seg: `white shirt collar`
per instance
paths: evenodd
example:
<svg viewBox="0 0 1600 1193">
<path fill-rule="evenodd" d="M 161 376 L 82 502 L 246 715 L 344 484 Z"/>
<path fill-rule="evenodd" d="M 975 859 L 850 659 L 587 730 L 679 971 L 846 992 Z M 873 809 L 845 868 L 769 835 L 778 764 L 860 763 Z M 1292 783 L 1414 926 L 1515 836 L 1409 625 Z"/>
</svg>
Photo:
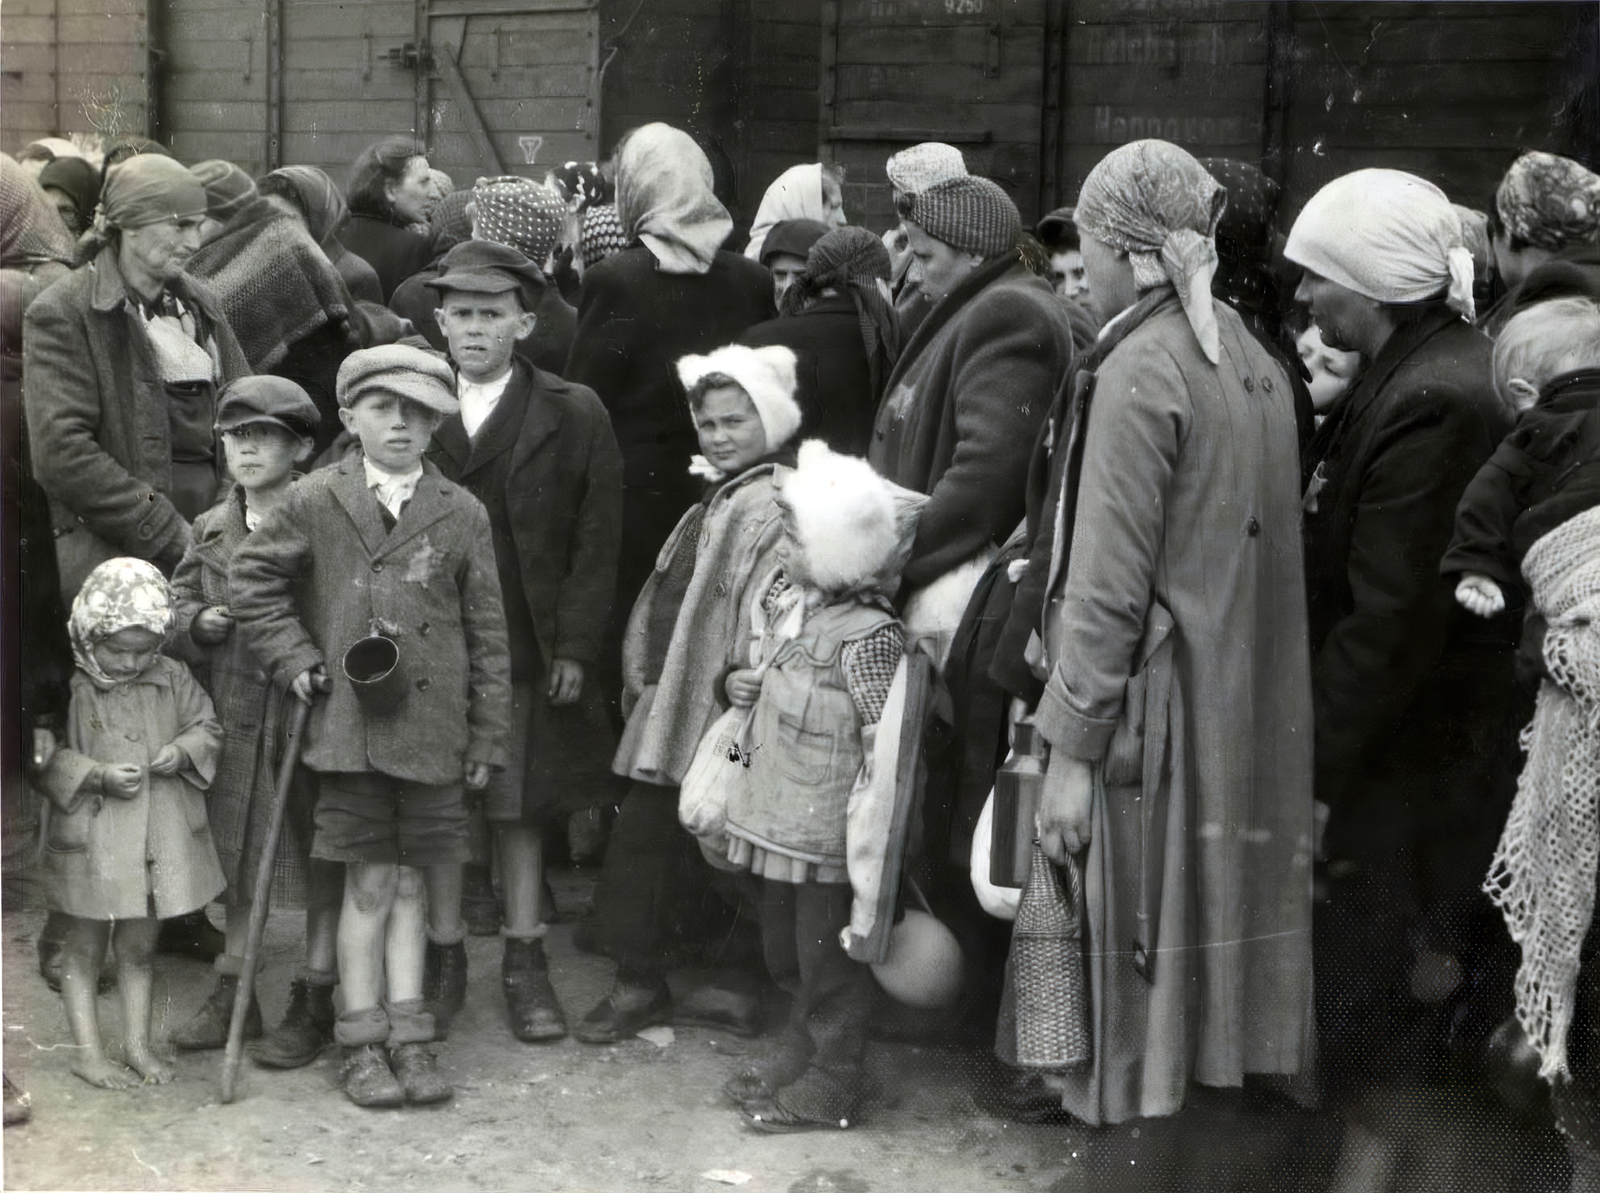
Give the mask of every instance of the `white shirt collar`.
<svg viewBox="0 0 1600 1193">
<path fill-rule="evenodd" d="M 404 505 L 414 494 L 423 472 L 420 462 L 414 470 L 404 474 L 391 474 L 377 467 L 364 456 L 363 463 L 367 486 L 374 490 L 379 501 L 397 520 Z"/>
<path fill-rule="evenodd" d="M 463 425 L 469 438 L 474 437 L 493 412 L 506 389 L 512 376 L 512 370 L 508 369 L 500 378 L 486 383 L 475 383 L 458 374 L 458 397 Z"/>
</svg>

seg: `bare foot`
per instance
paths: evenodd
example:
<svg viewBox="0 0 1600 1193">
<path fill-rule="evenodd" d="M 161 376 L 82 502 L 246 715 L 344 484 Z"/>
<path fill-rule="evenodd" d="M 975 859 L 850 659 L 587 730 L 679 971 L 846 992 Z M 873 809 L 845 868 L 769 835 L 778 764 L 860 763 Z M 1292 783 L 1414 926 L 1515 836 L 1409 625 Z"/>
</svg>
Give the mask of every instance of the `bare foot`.
<svg viewBox="0 0 1600 1193">
<path fill-rule="evenodd" d="M 79 1058 L 72 1066 L 72 1072 L 93 1086 L 108 1089 L 127 1089 L 139 1084 L 141 1078 L 130 1069 L 111 1061 L 102 1054 L 92 1053 Z"/>
<path fill-rule="evenodd" d="M 146 1083 L 161 1084 L 171 1082 L 175 1076 L 175 1069 L 170 1065 L 160 1060 L 147 1049 L 134 1050 L 129 1049 L 127 1059 L 132 1069 L 142 1076 Z"/>
</svg>

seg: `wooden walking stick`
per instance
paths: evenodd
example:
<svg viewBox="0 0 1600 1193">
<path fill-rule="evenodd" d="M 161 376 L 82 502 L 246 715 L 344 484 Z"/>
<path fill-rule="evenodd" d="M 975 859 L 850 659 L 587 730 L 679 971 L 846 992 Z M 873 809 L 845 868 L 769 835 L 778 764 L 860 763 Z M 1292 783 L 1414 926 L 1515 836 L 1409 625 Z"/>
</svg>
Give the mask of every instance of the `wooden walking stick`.
<svg viewBox="0 0 1600 1193">
<path fill-rule="evenodd" d="M 287 741 L 279 768 L 270 819 L 258 866 L 241 974 L 236 990 L 223 1062 L 221 1082 L 221 1100 L 225 1105 L 233 1101 L 238 1070 L 242 1053 L 245 1020 L 255 986 L 259 950 L 268 912 L 277 849 L 289 793 L 300 751 L 301 740 L 310 709 L 309 703 L 291 698 L 293 707 Z"/>
</svg>

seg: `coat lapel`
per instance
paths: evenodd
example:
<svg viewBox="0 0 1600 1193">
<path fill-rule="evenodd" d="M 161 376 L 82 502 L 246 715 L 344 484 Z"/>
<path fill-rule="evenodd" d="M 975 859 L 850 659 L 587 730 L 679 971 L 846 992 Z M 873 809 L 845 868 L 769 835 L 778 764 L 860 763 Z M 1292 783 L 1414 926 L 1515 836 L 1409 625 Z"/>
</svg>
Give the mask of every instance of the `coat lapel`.
<svg viewBox="0 0 1600 1193">
<path fill-rule="evenodd" d="M 367 487 L 361 454 L 352 451 L 337 464 L 338 478 L 330 489 L 353 523 L 369 557 L 378 556 L 389 534 L 384 525 L 376 495 Z"/>
<path fill-rule="evenodd" d="M 561 428 L 562 412 L 558 404 L 543 393 L 535 375 L 519 360 L 515 365 L 517 371 L 506 395 L 507 400 L 515 394 L 517 412 L 515 443 L 515 454 L 511 463 L 513 474 Z"/>
<path fill-rule="evenodd" d="M 417 485 L 414 495 L 402 510 L 396 525 L 383 540 L 377 554 L 387 555 L 453 512 L 458 508 L 455 498 L 458 493 L 433 465 L 425 462 L 423 475 Z"/>
<path fill-rule="evenodd" d="M 513 447 L 517 440 L 525 396 L 519 393 L 513 377 L 490 415 L 480 427 L 475 438 L 470 440 L 468 454 L 462 468 L 462 480 Z"/>
</svg>

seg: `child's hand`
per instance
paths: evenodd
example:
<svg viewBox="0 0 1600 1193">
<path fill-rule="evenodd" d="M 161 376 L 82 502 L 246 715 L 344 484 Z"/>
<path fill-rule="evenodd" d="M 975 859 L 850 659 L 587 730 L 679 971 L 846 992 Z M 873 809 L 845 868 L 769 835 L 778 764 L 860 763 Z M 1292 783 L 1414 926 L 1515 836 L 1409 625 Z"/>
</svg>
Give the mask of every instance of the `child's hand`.
<svg viewBox="0 0 1600 1193">
<path fill-rule="evenodd" d="M 733 706 L 741 708 L 751 707 L 759 697 L 762 685 L 762 673 L 753 669 L 742 669 L 731 672 L 727 678 L 725 685 L 728 698 Z"/>
<path fill-rule="evenodd" d="M 149 769 L 152 774 L 167 776 L 176 774 L 186 761 L 185 752 L 178 745 L 169 743 L 160 750 L 150 763 Z"/>
<path fill-rule="evenodd" d="M 548 697 L 552 706 L 562 706 L 574 703 L 581 693 L 584 680 L 584 670 L 582 664 L 573 660 L 556 657 L 552 660 L 549 677 Z"/>
<path fill-rule="evenodd" d="M 55 735 L 49 728 L 37 727 L 33 731 L 33 742 L 32 765 L 36 770 L 42 772 L 47 768 L 60 748 Z"/>
<path fill-rule="evenodd" d="M 470 762 L 464 766 L 464 786 L 469 790 L 478 791 L 487 786 L 490 776 L 490 768 L 487 764 L 479 762 Z"/>
<path fill-rule="evenodd" d="M 215 606 L 204 609 L 196 615 L 191 624 L 190 634 L 195 641 L 203 645 L 216 645 L 226 640 L 234 628 L 234 622 L 225 607 Z"/>
<path fill-rule="evenodd" d="M 328 690 L 329 685 L 324 669 L 319 665 L 308 669 L 295 677 L 291 684 L 291 691 L 295 698 L 309 706 L 316 692 Z"/>
<path fill-rule="evenodd" d="M 1504 610 L 1505 602 L 1501 589 L 1495 581 L 1481 574 L 1467 573 L 1457 586 L 1455 593 L 1458 603 L 1479 617 L 1490 617 Z"/>
<path fill-rule="evenodd" d="M 100 783 L 102 794 L 124 799 L 133 799 L 138 795 L 143 781 L 144 773 L 143 768 L 132 764 L 105 764 L 100 767 Z"/>
</svg>

